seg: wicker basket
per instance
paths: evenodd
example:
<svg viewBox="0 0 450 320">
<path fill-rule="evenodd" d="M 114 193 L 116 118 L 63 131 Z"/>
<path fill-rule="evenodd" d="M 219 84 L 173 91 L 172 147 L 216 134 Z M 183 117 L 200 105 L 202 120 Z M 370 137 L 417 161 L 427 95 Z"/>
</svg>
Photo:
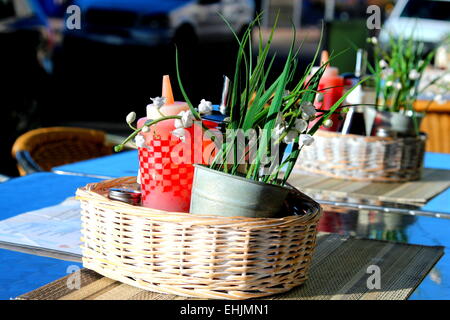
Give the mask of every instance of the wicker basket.
<svg viewBox="0 0 450 320">
<path fill-rule="evenodd" d="M 421 178 L 423 167 L 423 161 L 425 149 L 426 136 L 422 135 L 418 137 L 397 138 L 353 135 L 344 135 L 334 132 L 318 131 L 315 136 L 314 145 L 303 148 L 296 166 L 300 170 L 331 177 L 352 180 L 380 182 L 400 182 L 417 180 Z"/>
<path fill-rule="evenodd" d="M 320 206 L 310 198 L 300 193 L 289 195 L 289 207 L 295 215 L 278 218 L 257 218 L 202 216 L 161 211 L 110 200 L 105 196 L 109 188 L 135 183 L 136 177 L 128 177 L 90 184 L 77 190 L 77 197 L 81 202 L 82 211 L 83 257 L 84 266 L 105 276 L 149 291 L 201 298 L 236 299 L 256 298 L 283 292 L 303 283 L 307 278 L 313 251 L 316 245 L 317 223 L 322 212 Z"/>
</svg>

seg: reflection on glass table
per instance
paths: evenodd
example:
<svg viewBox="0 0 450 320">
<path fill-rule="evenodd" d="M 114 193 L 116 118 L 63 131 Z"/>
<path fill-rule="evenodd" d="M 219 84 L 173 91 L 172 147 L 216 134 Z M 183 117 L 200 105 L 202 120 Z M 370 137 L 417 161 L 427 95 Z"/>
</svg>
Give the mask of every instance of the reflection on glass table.
<svg viewBox="0 0 450 320">
<path fill-rule="evenodd" d="M 382 201 L 368 197 L 349 197 L 342 199 L 328 192 L 317 192 L 311 193 L 305 192 L 323 205 L 329 205 L 356 210 L 374 210 L 389 213 L 397 213 L 413 215 L 419 215 L 450 219 L 450 188 L 445 187 L 426 203 L 418 204 L 411 204 L 396 202 Z M 425 166 L 428 170 L 437 169 L 434 176 L 442 174 L 441 179 L 435 177 L 436 182 L 432 180 L 426 182 L 425 187 L 430 186 L 435 183 L 447 183 L 450 171 L 450 154 L 444 154 L 427 152 L 425 156 Z M 391 184 L 388 183 L 385 185 L 390 188 Z"/>
<path fill-rule="evenodd" d="M 415 216 L 406 214 L 392 213 L 388 213 L 377 210 L 357 210 L 334 206 L 322 205 L 324 211 L 318 227 L 319 231 L 336 233 L 344 235 L 373 239 L 423 245 L 435 246 L 439 245 L 445 247 L 445 251 L 444 255 L 431 272 L 418 287 L 409 299 L 450 299 L 450 232 L 450 220 L 427 216 Z"/>
</svg>

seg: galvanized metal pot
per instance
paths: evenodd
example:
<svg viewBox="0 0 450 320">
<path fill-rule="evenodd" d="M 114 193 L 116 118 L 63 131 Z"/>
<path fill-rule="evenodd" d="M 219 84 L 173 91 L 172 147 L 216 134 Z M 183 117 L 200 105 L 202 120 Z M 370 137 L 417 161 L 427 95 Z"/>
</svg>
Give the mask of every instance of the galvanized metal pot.
<svg viewBox="0 0 450 320">
<path fill-rule="evenodd" d="M 370 132 L 368 132 L 369 135 L 375 130 L 380 127 L 388 128 L 404 136 L 414 136 L 416 135 L 414 123 L 414 119 L 412 114 L 406 114 L 401 112 L 379 111 L 374 108 L 368 107 L 365 109 L 365 113 L 366 121 L 373 121 L 373 126 L 369 126 L 366 122 L 366 128 L 370 128 Z M 422 121 L 425 115 L 426 114 L 417 112 L 415 114 L 417 125 L 420 129 L 421 120 Z"/>
<path fill-rule="evenodd" d="M 281 209 L 285 200 L 292 189 L 288 187 L 284 187 L 260 182 L 214 170 L 201 165 L 195 165 L 195 170 L 191 198 L 190 213 L 198 215 L 217 215 L 230 217 L 235 216 L 240 216 L 258 218 L 280 216 Z"/>
</svg>

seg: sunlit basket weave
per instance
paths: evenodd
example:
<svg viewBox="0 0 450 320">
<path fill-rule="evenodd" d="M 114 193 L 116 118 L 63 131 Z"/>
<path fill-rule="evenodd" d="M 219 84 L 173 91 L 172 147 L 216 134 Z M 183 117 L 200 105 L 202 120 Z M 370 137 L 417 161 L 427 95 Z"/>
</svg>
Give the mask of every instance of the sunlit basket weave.
<svg viewBox="0 0 450 320">
<path fill-rule="evenodd" d="M 292 206 L 296 207 L 297 214 L 280 218 L 258 218 L 203 216 L 180 213 L 165 212 L 111 200 L 105 196 L 108 188 L 122 186 L 135 182 L 136 177 L 127 177 L 88 185 L 77 190 L 77 197 L 81 202 L 82 211 L 83 263 L 85 267 L 112 279 L 144 289 L 155 292 L 202 298 L 231 299 L 244 299 L 260 297 L 288 291 L 306 280 L 316 242 L 316 226 L 322 211 L 318 204 L 303 194 L 290 195 Z"/>
<path fill-rule="evenodd" d="M 352 135 L 344 135 L 334 132 L 318 131 L 314 137 L 315 141 L 313 145 L 303 148 L 296 166 L 300 170 L 331 177 L 344 179 L 379 182 L 396 182 L 411 181 L 420 179 L 423 171 L 423 161 L 425 149 L 426 136 L 399 138 Z"/>
</svg>

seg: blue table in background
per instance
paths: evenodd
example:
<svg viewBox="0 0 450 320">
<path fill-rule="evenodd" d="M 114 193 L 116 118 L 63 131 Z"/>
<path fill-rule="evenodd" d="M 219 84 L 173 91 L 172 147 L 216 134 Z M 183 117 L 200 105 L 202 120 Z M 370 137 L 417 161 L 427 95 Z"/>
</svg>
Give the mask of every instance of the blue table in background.
<svg viewBox="0 0 450 320">
<path fill-rule="evenodd" d="M 36 173 L 28 176 L 12 179 L 7 182 L 0 184 L 0 220 L 6 219 L 13 216 L 29 211 L 40 209 L 44 207 L 55 205 L 74 195 L 77 188 L 92 182 L 98 182 L 99 179 L 87 177 L 60 175 L 52 173 Z M 76 266 L 81 267 L 82 264 L 7 250 L 0 249 L 0 300 L 14 298 L 29 291 L 62 277 L 66 275 L 70 266 Z"/>
<path fill-rule="evenodd" d="M 106 179 L 116 178 L 126 176 L 136 176 L 139 168 L 138 157 L 138 153 L 136 149 L 131 151 L 126 151 L 103 157 L 82 161 L 76 163 L 59 166 L 52 169 L 53 172 L 60 174 L 69 174 L 82 176 L 95 177 Z"/>
<path fill-rule="evenodd" d="M 137 150 L 131 150 L 99 158 L 87 160 L 75 163 L 59 166 L 51 169 L 56 173 L 95 177 L 110 178 L 116 178 L 126 176 L 131 176 L 136 175 L 139 167 Z M 429 152 L 425 154 L 425 167 L 429 168 L 450 170 L 450 154 L 431 153 Z"/>
</svg>

